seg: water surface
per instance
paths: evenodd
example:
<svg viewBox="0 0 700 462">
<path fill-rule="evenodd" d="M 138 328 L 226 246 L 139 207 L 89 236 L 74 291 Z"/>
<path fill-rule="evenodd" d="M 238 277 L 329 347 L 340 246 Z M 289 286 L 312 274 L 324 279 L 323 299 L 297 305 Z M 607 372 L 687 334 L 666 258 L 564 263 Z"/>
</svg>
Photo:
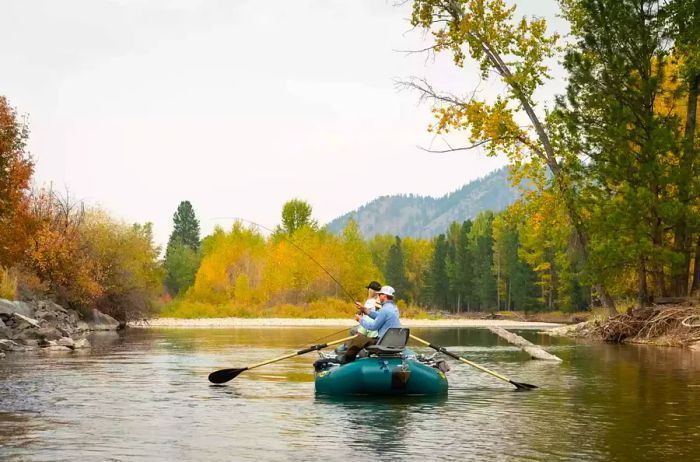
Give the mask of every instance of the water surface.
<svg viewBox="0 0 700 462">
<path fill-rule="evenodd" d="M 412 332 L 517 380 L 541 386 L 534 392 L 513 392 L 513 387 L 465 365 L 451 362 L 449 395 L 439 398 L 331 398 L 315 396 L 311 364 L 315 353 L 245 372 L 224 386 L 211 386 L 205 377 L 213 370 L 256 363 L 296 350 L 338 329 L 330 328 L 169 329 L 135 330 L 93 337 L 93 350 L 68 353 L 13 354 L 0 361 L 0 460 L 201 460 L 448 460 L 697 460 L 700 448 L 700 353 L 670 348 L 600 345 L 550 339 L 533 331 L 519 332 L 565 360 L 561 365 L 528 360 L 526 355 L 482 329 L 416 329 Z"/>
</svg>

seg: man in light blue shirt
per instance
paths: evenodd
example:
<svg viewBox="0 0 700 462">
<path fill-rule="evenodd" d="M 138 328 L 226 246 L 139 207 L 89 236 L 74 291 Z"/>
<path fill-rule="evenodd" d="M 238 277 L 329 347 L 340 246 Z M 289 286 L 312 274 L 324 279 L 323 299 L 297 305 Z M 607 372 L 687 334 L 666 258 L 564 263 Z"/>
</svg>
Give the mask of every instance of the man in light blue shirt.
<svg viewBox="0 0 700 462">
<path fill-rule="evenodd" d="M 389 286 L 383 286 L 378 293 L 381 305 L 381 309 L 373 312 L 363 307 L 363 311 L 370 319 L 360 314 L 355 314 L 355 320 L 359 322 L 361 326 L 370 331 L 378 331 L 378 338 L 369 338 L 363 334 L 359 334 L 349 342 L 347 349 L 343 355 L 339 358 L 342 364 L 348 363 L 354 361 L 358 353 L 364 348 L 377 342 L 386 332 L 390 328 L 400 328 L 399 312 L 397 307 L 393 300 L 395 292 L 393 288 Z"/>
<path fill-rule="evenodd" d="M 384 335 L 389 328 L 400 328 L 399 311 L 393 300 L 395 291 L 391 286 L 383 286 L 379 292 L 379 297 L 381 305 L 381 309 L 377 311 L 373 311 L 365 310 L 365 314 L 372 319 L 368 319 L 358 314 L 354 317 L 359 322 L 361 326 L 370 331 L 378 331 L 380 339 Z"/>
</svg>

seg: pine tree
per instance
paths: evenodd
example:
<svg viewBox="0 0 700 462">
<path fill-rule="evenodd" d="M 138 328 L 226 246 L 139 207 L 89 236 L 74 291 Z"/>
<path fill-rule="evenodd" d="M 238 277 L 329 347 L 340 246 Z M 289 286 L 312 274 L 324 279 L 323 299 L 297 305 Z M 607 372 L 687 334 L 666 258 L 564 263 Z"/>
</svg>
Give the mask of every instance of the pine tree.
<svg viewBox="0 0 700 462">
<path fill-rule="evenodd" d="M 188 288 L 193 285 L 196 273 L 199 266 L 200 260 L 198 253 L 188 246 L 176 240 L 169 248 L 166 260 L 164 261 L 165 277 L 165 285 L 169 293 L 174 296 L 179 294 Z"/>
<path fill-rule="evenodd" d="M 402 248 L 401 239 L 397 236 L 395 236 L 395 242 L 391 246 L 388 253 L 385 275 L 386 279 L 386 284 L 390 285 L 395 288 L 398 297 L 406 299 L 409 292 L 409 286 L 407 278 L 404 257 Z"/>
<path fill-rule="evenodd" d="M 435 240 L 435 245 L 428 276 L 428 289 L 432 305 L 437 308 L 446 308 L 449 302 L 448 296 L 449 286 L 447 271 L 447 262 L 448 246 L 445 234 L 440 234 Z"/>
<path fill-rule="evenodd" d="M 675 290 L 685 295 L 688 280 L 689 244 L 688 195 L 691 191 L 687 178 L 695 175 L 690 165 L 678 168 L 688 160 L 681 156 L 683 144 L 680 119 L 669 110 L 659 110 L 664 101 L 674 97 L 665 87 L 669 71 L 669 42 L 664 39 L 664 15 L 660 2 L 652 0 L 572 0 L 566 2 L 565 15 L 571 23 L 574 40 L 563 63 L 570 74 L 566 100 L 561 99 L 552 119 L 555 128 L 560 120 L 565 128 L 561 136 L 570 151 L 587 155 L 587 163 L 579 165 L 579 189 L 582 203 L 586 203 L 591 213 L 589 220 L 591 237 L 595 244 L 589 258 L 590 279 L 616 281 L 622 272 L 637 273 L 640 304 L 646 300 L 647 279 L 650 274 L 655 296 L 666 296 L 669 289 L 667 278 L 669 267 L 676 278 Z M 675 231 L 675 250 L 667 231 Z"/>
<path fill-rule="evenodd" d="M 165 284 L 170 295 L 177 295 L 185 290 L 193 284 L 196 272 L 198 268 L 200 259 L 199 255 L 200 241 L 199 235 L 200 233 L 199 222 L 196 218 L 192 205 L 189 201 L 181 201 L 173 217 L 174 229 L 170 236 L 166 251 L 164 266 L 166 272 L 165 277 Z"/>
<path fill-rule="evenodd" d="M 179 205 L 173 217 L 174 229 L 170 236 L 168 244 L 169 249 L 175 242 L 179 242 L 191 248 L 192 250 L 197 251 L 200 245 L 200 231 L 199 222 L 196 218 L 192 205 L 189 201 L 182 201 Z"/>
<path fill-rule="evenodd" d="M 457 312 L 461 312 L 463 307 L 470 308 L 470 301 L 472 294 L 472 264 L 469 246 L 469 239 L 468 234 L 471 227 L 471 221 L 467 220 L 460 225 L 455 222 L 450 227 L 448 233 L 449 248 L 447 262 L 447 271 L 449 286 L 450 302 Z"/>
<path fill-rule="evenodd" d="M 471 252 L 473 256 L 474 292 L 474 298 L 480 309 L 489 309 L 496 306 L 496 279 L 492 271 L 493 257 L 493 234 L 492 230 L 493 214 L 490 210 L 479 214 L 473 223 L 470 233 Z"/>
</svg>

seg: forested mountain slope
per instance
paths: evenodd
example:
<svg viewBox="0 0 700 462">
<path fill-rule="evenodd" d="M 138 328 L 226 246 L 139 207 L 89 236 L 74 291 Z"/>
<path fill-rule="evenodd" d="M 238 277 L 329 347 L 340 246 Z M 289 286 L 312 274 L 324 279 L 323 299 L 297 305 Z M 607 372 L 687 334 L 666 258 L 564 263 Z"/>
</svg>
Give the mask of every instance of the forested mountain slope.
<svg viewBox="0 0 700 462">
<path fill-rule="evenodd" d="M 327 226 L 331 232 L 339 233 L 351 217 L 356 221 L 364 237 L 369 238 L 377 234 L 388 234 L 421 238 L 429 238 L 444 232 L 451 222 L 475 218 L 479 212 L 486 210 L 501 211 L 516 200 L 519 196 L 518 190 L 511 186 L 508 176 L 508 170 L 504 167 L 484 177 L 468 183 L 460 189 L 439 198 L 413 195 L 402 195 L 382 196 L 357 209 L 332 220 Z"/>
</svg>

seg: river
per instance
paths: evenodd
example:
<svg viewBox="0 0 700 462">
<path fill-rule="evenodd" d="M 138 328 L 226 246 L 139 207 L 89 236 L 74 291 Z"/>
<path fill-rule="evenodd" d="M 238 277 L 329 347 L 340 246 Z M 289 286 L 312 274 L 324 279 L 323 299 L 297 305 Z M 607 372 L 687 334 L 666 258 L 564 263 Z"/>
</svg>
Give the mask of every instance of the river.
<svg viewBox="0 0 700 462">
<path fill-rule="evenodd" d="M 298 349 L 338 328 L 241 328 L 237 329 L 135 329 L 92 337 L 93 349 L 84 351 L 12 354 L 0 361 L 0 461 L 188 460 L 207 461 L 232 460 L 413 460 L 417 461 L 452 460 L 637 460 L 698 460 L 700 448 L 700 354 L 680 349 L 641 346 L 592 344 L 550 338 L 529 330 L 518 332 L 564 359 L 562 365 L 531 361 L 524 354 L 483 329 L 413 329 L 415 333 L 520 382 L 534 383 L 542 388 L 529 392 L 515 392 L 511 386 L 468 366 L 451 362 L 449 395 L 441 398 L 331 398 L 315 396 L 312 369 L 315 352 L 244 373 L 223 387 L 208 384 L 207 373 L 220 368 L 244 366 Z"/>
</svg>

